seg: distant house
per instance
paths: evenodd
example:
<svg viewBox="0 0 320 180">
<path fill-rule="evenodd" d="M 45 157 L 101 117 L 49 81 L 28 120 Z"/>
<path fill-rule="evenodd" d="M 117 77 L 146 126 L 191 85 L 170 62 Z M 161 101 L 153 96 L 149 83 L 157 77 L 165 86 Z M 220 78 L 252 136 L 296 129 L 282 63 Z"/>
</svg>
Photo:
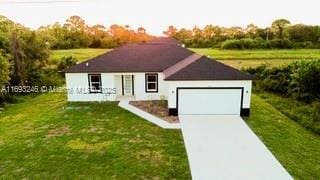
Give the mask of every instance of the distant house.
<svg viewBox="0 0 320 180">
<path fill-rule="evenodd" d="M 199 55 L 185 48 L 175 40 L 171 38 L 160 38 L 153 41 L 137 44 L 124 45 L 109 52 L 89 60 L 73 66 L 65 70 L 66 83 L 68 90 L 68 101 L 118 101 L 123 99 L 138 100 L 168 100 L 169 115 L 188 114 L 239 114 L 244 116 L 249 115 L 250 109 L 251 85 L 251 76 L 238 70 L 223 64 L 217 61 L 204 56 Z"/>
</svg>

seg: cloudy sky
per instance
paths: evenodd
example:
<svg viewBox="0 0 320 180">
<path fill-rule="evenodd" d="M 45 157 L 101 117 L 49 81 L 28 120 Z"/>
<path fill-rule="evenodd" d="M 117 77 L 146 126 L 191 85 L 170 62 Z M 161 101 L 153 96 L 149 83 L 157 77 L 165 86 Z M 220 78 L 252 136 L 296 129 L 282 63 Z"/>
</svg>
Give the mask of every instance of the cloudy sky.
<svg viewBox="0 0 320 180">
<path fill-rule="evenodd" d="M 107 26 L 113 24 L 130 25 L 133 29 L 141 26 L 145 27 L 149 33 L 156 35 L 161 35 L 168 25 L 172 24 L 179 28 L 183 27 L 190 28 L 195 25 L 202 27 L 207 24 L 212 24 L 224 26 L 245 26 L 251 23 L 264 27 L 270 25 L 273 20 L 279 18 L 285 18 L 289 20 L 293 23 L 316 24 L 320 25 L 320 0 L 222 0 L 133 0 L 0 0 L 0 14 L 31 28 L 36 28 L 42 25 L 51 24 L 55 22 L 64 22 L 70 15 L 78 15 L 85 19 L 89 25 L 100 24 Z"/>
</svg>

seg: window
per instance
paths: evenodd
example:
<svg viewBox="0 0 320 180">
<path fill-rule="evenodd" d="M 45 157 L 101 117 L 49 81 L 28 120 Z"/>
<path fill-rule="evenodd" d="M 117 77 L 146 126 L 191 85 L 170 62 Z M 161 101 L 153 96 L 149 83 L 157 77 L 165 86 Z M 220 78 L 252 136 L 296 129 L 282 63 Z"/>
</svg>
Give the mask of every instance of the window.
<svg viewBox="0 0 320 180">
<path fill-rule="evenodd" d="M 89 74 L 89 92 L 92 93 L 101 93 L 102 91 L 101 79 L 101 75 L 99 74 Z"/>
<path fill-rule="evenodd" d="M 146 86 L 146 92 L 158 92 L 158 75 L 156 74 L 146 74 L 145 78 Z"/>
</svg>

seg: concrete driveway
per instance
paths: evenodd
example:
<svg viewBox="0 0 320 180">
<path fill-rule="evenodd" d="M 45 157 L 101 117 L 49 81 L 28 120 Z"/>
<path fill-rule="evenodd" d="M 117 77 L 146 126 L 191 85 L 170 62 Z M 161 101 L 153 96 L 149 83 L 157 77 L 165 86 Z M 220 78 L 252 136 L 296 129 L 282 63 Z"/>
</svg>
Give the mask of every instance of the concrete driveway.
<svg viewBox="0 0 320 180">
<path fill-rule="evenodd" d="M 293 179 L 267 148 L 246 124 L 240 116 L 236 115 L 182 115 L 179 116 L 181 124 L 185 145 L 187 151 L 192 177 L 194 180 L 231 179 L 251 179 L 282 180 Z"/>
</svg>

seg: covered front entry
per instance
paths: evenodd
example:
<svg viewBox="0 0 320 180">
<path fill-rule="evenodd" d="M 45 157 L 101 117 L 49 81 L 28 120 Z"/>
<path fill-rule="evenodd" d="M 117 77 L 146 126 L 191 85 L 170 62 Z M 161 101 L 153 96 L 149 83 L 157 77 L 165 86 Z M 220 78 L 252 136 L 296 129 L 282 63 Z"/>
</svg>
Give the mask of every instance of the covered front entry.
<svg viewBox="0 0 320 180">
<path fill-rule="evenodd" d="M 134 96 L 134 76 L 132 75 L 123 75 L 121 76 L 122 86 L 122 95 L 125 96 Z"/>
<path fill-rule="evenodd" d="M 242 98 L 243 88 L 211 88 L 177 88 L 177 100 L 178 114 L 181 115 L 240 115 L 241 108 L 242 104 Z"/>
</svg>

